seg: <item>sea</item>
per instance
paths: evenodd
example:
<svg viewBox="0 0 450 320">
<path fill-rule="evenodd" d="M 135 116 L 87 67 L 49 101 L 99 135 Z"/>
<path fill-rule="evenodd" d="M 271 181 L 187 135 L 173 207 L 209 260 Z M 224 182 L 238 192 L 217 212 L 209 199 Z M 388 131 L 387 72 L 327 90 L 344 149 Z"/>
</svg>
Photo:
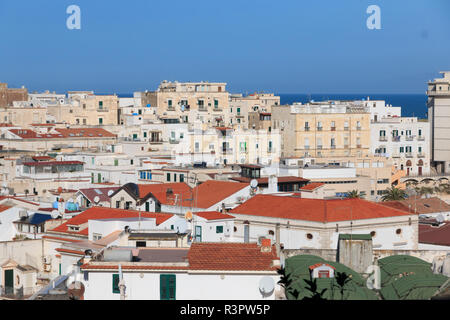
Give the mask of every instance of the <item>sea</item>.
<svg viewBox="0 0 450 320">
<path fill-rule="evenodd" d="M 295 93 L 293 94 L 275 94 L 280 96 L 280 102 L 282 105 L 297 102 L 305 103 L 309 101 L 340 100 L 361 100 L 365 99 L 376 100 L 383 100 L 389 105 L 402 107 L 402 117 L 417 117 L 423 119 L 427 119 L 427 108 L 426 104 L 427 100 L 427 95 L 423 94 L 341 94 L 333 94 L 329 93 L 325 94 L 313 94 Z M 124 94 L 118 94 L 119 97 L 133 97 L 133 94 L 126 93 Z"/>
</svg>

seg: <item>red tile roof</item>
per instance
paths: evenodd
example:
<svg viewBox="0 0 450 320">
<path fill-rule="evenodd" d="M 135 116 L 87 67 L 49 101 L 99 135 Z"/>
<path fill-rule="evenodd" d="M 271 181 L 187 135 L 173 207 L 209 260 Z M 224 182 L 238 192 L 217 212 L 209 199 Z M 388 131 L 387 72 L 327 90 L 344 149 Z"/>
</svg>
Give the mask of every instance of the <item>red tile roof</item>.
<svg viewBox="0 0 450 320">
<path fill-rule="evenodd" d="M 68 253 L 72 254 L 83 255 L 84 257 L 85 253 L 86 252 L 82 251 L 74 250 L 62 248 L 56 248 L 55 250 L 58 252 L 64 253 Z"/>
<path fill-rule="evenodd" d="M 313 270 L 314 269 L 318 267 L 325 266 L 329 267 L 333 269 L 334 269 L 336 268 L 328 264 L 324 263 L 318 263 L 310 266 L 309 265 L 309 269 Z"/>
<path fill-rule="evenodd" d="M 269 271 L 273 272 L 278 268 L 273 265 L 274 260 L 279 260 L 276 254 L 275 246 L 272 246 L 270 252 L 262 252 L 261 247 L 254 243 L 212 243 L 203 242 L 199 243 L 193 243 L 190 248 L 187 257 L 189 266 L 156 266 L 149 263 L 139 263 L 132 265 L 126 265 L 122 264 L 122 269 L 145 270 L 163 270 L 220 271 Z M 81 268 L 94 270 L 105 269 L 112 269 L 114 270 L 118 268 L 118 263 L 110 262 L 112 263 L 98 265 L 89 263 L 82 265 Z"/>
<path fill-rule="evenodd" d="M 322 222 L 347 221 L 352 220 L 369 219 L 398 216 L 403 216 L 410 215 L 411 213 L 391 208 L 372 202 L 360 199 L 325 200 L 321 199 L 308 199 L 289 196 L 257 195 L 229 212 L 235 214 L 272 217 L 288 219 Z"/>
<path fill-rule="evenodd" d="M 23 165 L 28 166 L 39 166 L 58 165 L 71 165 L 84 164 L 84 162 L 78 161 L 40 161 L 36 162 L 24 162 Z"/>
<path fill-rule="evenodd" d="M 90 220 L 103 219 L 117 219 L 134 217 L 151 218 L 156 218 L 156 224 L 158 225 L 162 223 L 173 216 L 172 214 L 162 213 L 156 213 L 142 212 L 131 210 L 118 209 L 114 208 L 98 207 L 92 207 L 79 214 L 57 227 L 48 231 L 53 232 L 60 232 L 70 234 L 84 235 L 88 235 L 88 227 L 85 228 L 79 231 L 69 231 L 68 226 L 71 225 L 78 226 L 86 223 Z"/>
<path fill-rule="evenodd" d="M 235 217 L 231 215 L 225 214 L 221 212 L 213 211 L 206 211 L 202 212 L 198 212 L 192 213 L 207 220 L 213 220 L 230 219 L 234 219 Z"/>
<path fill-rule="evenodd" d="M 192 205 L 197 208 L 208 208 L 221 201 L 231 196 L 241 190 L 249 186 L 248 184 L 244 183 L 233 182 L 227 181 L 207 180 L 207 181 L 199 185 L 192 189 L 193 203 L 190 201 L 183 202 L 183 206 L 190 206 Z"/>
<path fill-rule="evenodd" d="M 437 197 L 433 197 L 431 198 L 410 198 L 405 200 L 391 201 L 383 202 L 382 204 L 402 210 L 407 211 L 415 212 L 419 214 L 424 214 L 440 212 L 445 212 L 450 211 L 450 205 L 445 202 Z"/>
<path fill-rule="evenodd" d="M 194 242 L 191 246 L 188 254 L 189 270 L 208 270 L 261 271 L 277 270 L 272 264 L 277 258 L 275 246 L 272 246 L 272 250 L 268 252 L 261 252 L 261 247 L 254 243 L 208 243 L 204 242 L 196 243 Z"/>
<path fill-rule="evenodd" d="M 438 227 L 432 226 L 433 225 L 419 223 L 419 243 L 438 245 L 445 246 L 450 246 L 450 222 L 445 222 Z"/>
<path fill-rule="evenodd" d="M 312 191 L 326 184 L 318 182 L 317 182 L 313 182 L 308 184 L 307 185 L 302 187 L 302 188 L 299 189 L 302 191 Z"/>
<path fill-rule="evenodd" d="M 186 183 L 182 182 L 183 183 L 172 183 L 150 184 L 138 184 L 139 193 L 139 197 L 142 199 L 146 198 L 151 192 L 154 196 L 160 203 L 165 204 L 173 204 L 175 194 L 179 194 L 184 200 L 191 197 L 191 189 Z M 172 188 L 173 195 L 168 197 L 167 196 L 167 190 Z"/>
<path fill-rule="evenodd" d="M 36 161 L 42 161 L 55 159 L 53 157 L 47 156 L 35 156 L 31 158 Z"/>
<path fill-rule="evenodd" d="M 43 236 L 42 237 L 42 238 L 47 239 L 53 240 L 57 240 L 71 242 L 81 242 L 82 240 L 71 239 L 69 238 L 57 237 L 45 235 Z"/>
<path fill-rule="evenodd" d="M 67 138 L 76 137 L 92 138 L 105 137 L 116 137 L 116 135 L 102 128 L 67 128 L 69 129 L 67 129 L 59 128 L 54 130 L 56 131 L 63 135 L 63 137 Z"/>
</svg>

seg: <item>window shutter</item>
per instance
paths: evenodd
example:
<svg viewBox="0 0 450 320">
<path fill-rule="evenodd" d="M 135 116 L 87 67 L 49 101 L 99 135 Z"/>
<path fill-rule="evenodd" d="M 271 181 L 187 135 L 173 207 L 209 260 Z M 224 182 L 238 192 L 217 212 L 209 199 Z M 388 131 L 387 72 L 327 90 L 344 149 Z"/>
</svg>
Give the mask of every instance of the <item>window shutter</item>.
<svg viewBox="0 0 450 320">
<path fill-rule="evenodd" d="M 119 274 L 113 274 L 112 277 L 112 281 L 113 293 L 120 293 L 119 284 L 120 279 L 119 278 Z"/>
</svg>

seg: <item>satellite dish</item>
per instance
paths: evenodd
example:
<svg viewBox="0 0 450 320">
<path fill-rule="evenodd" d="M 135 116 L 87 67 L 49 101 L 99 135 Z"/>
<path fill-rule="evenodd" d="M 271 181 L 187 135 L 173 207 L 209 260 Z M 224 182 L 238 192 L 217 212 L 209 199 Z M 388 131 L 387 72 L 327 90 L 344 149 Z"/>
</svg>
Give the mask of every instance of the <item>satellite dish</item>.
<svg viewBox="0 0 450 320">
<path fill-rule="evenodd" d="M 95 196 L 94 199 L 93 199 L 96 204 L 100 201 L 100 198 L 97 196 Z"/>
<path fill-rule="evenodd" d="M 59 211 L 58 210 L 54 210 L 51 212 L 51 216 L 53 220 L 54 219 L 58 218 L 59 214 Z"/>
<path fill-rule="evenodd" d="M 110 198 L 111 196 L 114 192 L 114 190 L 109 190 L 107 194 Z"/>
<path fill-rule="evenodd" d="M 261 279 L 259 283 L 259 289 L 261 293 L 264 297 L 268 297 L 268 296 L 272 295 L 273 292 L 275 288 L 275 284 L 273 279 L 270 277 L 267 276 L 262 278 Z"/>
<path fill-rule="evenodd" d="M 256 179 L 252 179 L 250 183 L 250 186 L 255 189 L 255 187 L 256 189 L 258 185 L 258 181 Z"/>
<path fill-rule="evenodd" d="M 443 223 L 445 220 L 444 216 L 442 214 L 438 214 L 436 217 L 436 221 L 439 223 Z"/>
</svg>

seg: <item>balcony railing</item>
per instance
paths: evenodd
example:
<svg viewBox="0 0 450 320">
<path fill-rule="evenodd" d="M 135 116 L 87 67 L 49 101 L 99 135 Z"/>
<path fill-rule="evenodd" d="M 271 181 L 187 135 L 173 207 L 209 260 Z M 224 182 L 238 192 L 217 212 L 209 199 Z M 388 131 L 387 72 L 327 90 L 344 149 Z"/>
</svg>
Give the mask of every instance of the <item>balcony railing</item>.
<svg viewBox="0 0 450 320">
<path fill-rule="evenodd" d="M 107 108 L 99 108 L 98 107 L 97 112 L 109 112 L 109 109 Z"/>
<path fill-rule="evenodd" d="M 322 131 L 322 127 L 317 127 L 317 131 Z"/>
<path fill-rule="evenodd" d="M 359 149 L 363 147 L 361 146 L 363 145 L 359 144 L 355 147 Z"/>
<path fill-rule="evenodd" d="M 424 152 L 420 152 L 416 155 L 420 158 L 424 158 L 425 157 L 425 153 Z"/>
<path fill-rule="evenodd" d="M 379 139 L 379 141 L 388 141 L 387 137 L 385 136 L 380 136 Z"/>
<path fill-rule="evenodd" d="M 344 131 L 349 131 L 349 127 L 347 125 L 345 128 L 344 126 Z"/>
<path fill-rule="evenodd" d="M 407 141 L 413 141 L 414 137 L 415 136 L 406 136 L 405 139 Z"/>
<path fill-rule="evenodd" d="M 171 138 L 169 138 L 169 143 L 172 144 L 178 144 L 180 142 L 179 139 Z"/>
<path fill-rule="evenodd" d="M 229 154 L 233 153 L 233 149 L 231 148 L 222 148 L 222 153 L 225 154 Z"/>
<path fill-rule="evenodd" d="M 310 146 L 309 145 L 305 145 L 304 148 L 305 150 L 309 150 L 310 148 Z"/>
<path fill-rule="evenodd" d="M 348 144 L 344 144 L 344 149 L 348 149 L 349 147 L 349 145 Z"/>
<path fill-rule="evenodd" d="M 318 145 L 317 148 L 319 150 L 323 149 L 322 148 L 322 145 Z"/>
<path fill-rule="evenodd" d="M 310 127 L 304 127 L 305 132 L 306 131 L 310 131 Z"/>
<path fill-rule="evenodd" d="M 392 156 L 394 158 L 400 158 L 400 154 L 398 153 L 393 153 Z"/>
<path fill-rule="evenodd" d="M 396 142 L 400 142 L 401 137 L 399 136 L 392 136 L 392 141 Z"/>
<path fill-rule="evenodd" d="M 332 149 L 336 149 L 336 145 L 331 145 L 330 148 Z"/>
<path fill-rule="evenodd" d="M 356 130 L 361 131 L 362 129 L 362 127 L 361 126 L 357 126 L 356 129 Z"/>
<path fill-rule="evenodd" d="M 425 139 L 425 137 L 423 136 L 418 136 L 418 141 L 424 141 Z"/>
<path fill-rule="evenodd" d="M 407 158 L 412 158 L 413 156 L 412 152 L 406 152 L 405 155 Z"/>
<path fill-rule="evenodd" d="M 336 131 L 336 127 L 331 127 L 331 131 Z"/>
</svg>

